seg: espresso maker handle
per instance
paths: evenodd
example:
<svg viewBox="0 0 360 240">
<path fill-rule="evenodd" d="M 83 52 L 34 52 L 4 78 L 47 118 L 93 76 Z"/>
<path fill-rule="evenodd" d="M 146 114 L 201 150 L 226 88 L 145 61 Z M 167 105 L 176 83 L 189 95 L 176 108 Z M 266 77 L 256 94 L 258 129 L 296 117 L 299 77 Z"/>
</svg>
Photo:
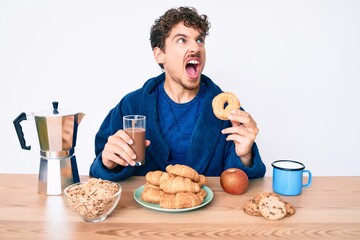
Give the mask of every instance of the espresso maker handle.
<svg viewBox="0 0 360 240">
<path fill-rule="evenodd" d="M 27 120 L 27 118 L 26 113 L 23 112 L 13 121 L 18 138 L 21 145 L 22 149 L 30 150 L 31 148 L 31 146 L 26 146 L 26 144 L 23 132 L 22 127 L 20 124 L 23 120 Z"/>
</svg>

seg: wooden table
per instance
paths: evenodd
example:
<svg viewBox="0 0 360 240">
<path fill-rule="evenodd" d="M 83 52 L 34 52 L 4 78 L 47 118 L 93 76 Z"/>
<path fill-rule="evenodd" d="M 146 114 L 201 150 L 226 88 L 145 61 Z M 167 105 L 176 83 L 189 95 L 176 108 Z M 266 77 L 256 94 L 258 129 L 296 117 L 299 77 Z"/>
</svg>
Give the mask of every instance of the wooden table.
<svg viewBox="0 0 360 240">
<path fill-rule="evenodd" d="M 214 198 L 209 204 L 202 208 L 193 211 L 178 213 L 161 212 L 145 208 L 136 202 L 133 197 L 134 190 L 145 183 L 144 177 L 133 177 L 120 183 L 123 189 L 122 197 L 116 209 L 105 221 L 97 223 L 90 223 L 84 222 L 67 207 L 62 196 L 45 196 L 37 193 L 37 175 L 0 174 L 0 239 L 113 239 L 121 237 L 125 239 L 248 239 L 256 238 L 261 239 L 269 238 L 278 239 L 288 238 L 307 239 L 360 239 L 360 177 L 313 177 L 313 182 L 311 186 L 303 191 L 302 195 L 291 197 L 281 197 L 293 204 L 297 210 L 296 214 L 278 221 L 270 221 L 260 217 L 253 217 L 245 214 L 242 209 L 245 202 L 257 193 L 271 190 L 271 178 L 251 180 L 248 191 L 242 195 L 231 195 L 222 191 L 218 177 L 208 178 L 208 185 L 214 193 Z M 88 177 L 82 176 L 83 182 Z"/>
</svg>

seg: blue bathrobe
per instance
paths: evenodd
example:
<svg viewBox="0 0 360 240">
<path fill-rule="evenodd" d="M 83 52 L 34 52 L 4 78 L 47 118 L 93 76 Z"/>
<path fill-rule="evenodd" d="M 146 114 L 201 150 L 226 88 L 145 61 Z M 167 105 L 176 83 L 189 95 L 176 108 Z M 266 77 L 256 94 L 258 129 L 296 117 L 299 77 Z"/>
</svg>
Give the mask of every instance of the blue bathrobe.
<svg viewBox="0 0 360 240">
<path fill-rule="evenodd" d="M 157 170 L 165 171 L 166 166 L 170 164 L 168 161 L 170 150 L 168 145 L 163 136 L 160 127 L 157 111 L 157 98 L 155 90 L 158 84 L 165 80 L 165 73 L 146 81 L 143 87 L 126 95 L 107 115 L 95 137 L 95 151 L 96 157 L 90 167 L 90 176 L 115 181 L 120 181 L 132 176 L 144 176 L 147 172 Z M 208 176 L 220 176 L 223 170 L 234 167 L 239 168 L 245 171 L 249 178 L 258 178 L 264 176 L 266 169 L 255 142 L 252 147 L 253 159 L 253 164 L 250 168 L 243 165 L 236 154 L 233 141 L 226 141 L 227 134 L 221 134 L 221 130 L 231 126 L 231 122 L 217 119 L 213 113 L 212 106 L 212 99 L 222 91 L 213 81 L 204 75 L 201 75 L 201 81 L 207 85 L 204 98 L 203 109 L 196 124 L 192 137 L 188 156 L 184 156 L 186 159 L 184 164 L 193 168 L 199 173 Z M 102 155 L 102 151 L 107 141 L 108 137 L 123 128 L 122 116 L 132 114 L 145 115 L 147 119 L 146 139 L 150 140 L 151 144 L 146 149 L 146 163 L 142 166 L 137 167 L 129 166 L 125 167 L 119 166 L 111 170 L 104 167 L 101 159 Z"/>
</svg>

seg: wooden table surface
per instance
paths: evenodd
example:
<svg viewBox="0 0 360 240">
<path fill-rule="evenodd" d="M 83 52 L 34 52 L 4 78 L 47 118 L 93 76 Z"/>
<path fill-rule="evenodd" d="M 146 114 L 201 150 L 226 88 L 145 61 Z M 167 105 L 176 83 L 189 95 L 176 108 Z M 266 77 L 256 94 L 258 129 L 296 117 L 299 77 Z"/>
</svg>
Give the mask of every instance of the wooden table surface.
<svg viewBox="0 0 360 240">
<path fill-rule="evenodd" d="M 231 195 L 222 191 L 218 177 L 209 177 L 207 185 L 214 193 L 214 198 L 209 204 L 202 208 L 193 211 L 178 213 L 160 212 L 146 208 L 137 203 L 133 198 L 134 190 L 145 183 L 144 177 L 133 177 L 120 183 L 123 189 L 122 196 L 116 209 L 105 221 L 97 223 L 90 223 L 84 222 L 67 207 L 62 196 L 49 196 L 37 194 L 37 175 L 9 174 L 0 174 L 0 239 L 113 239 L 121 237 L 125 239 L 250 239 L 254 238 L 263 239 L 269 238 L 278 239 L 290 238 L 303 239 L 360 239 L 360 177 L 313 177 L 312 185 L 308 188 L 304 189 L 302 195 L 290 197 L 282 196 L 283 199 L 293 204 L 296 208 L 296 214 L 278 221 L 272 221 L 259 217 L 250 216 L 244 213 L 242 209 L 245 202 L 259 192 L 267 192 L 272 190 L 272 180 L 268 177 L 261 179 L 251 180 L 248 191 L 242 195 Z M 81 176 L 82 181 L 87 180 L 87 176 Z"/>
</svg>

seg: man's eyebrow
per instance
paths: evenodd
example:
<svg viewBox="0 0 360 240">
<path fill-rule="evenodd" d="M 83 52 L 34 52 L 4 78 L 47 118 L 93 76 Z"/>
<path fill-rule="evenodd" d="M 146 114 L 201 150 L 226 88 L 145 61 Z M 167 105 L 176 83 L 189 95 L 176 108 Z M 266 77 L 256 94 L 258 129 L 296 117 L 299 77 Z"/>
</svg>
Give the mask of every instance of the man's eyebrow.
<svg viewBox="0 0 360 240">
<path fill-rule="evenodd" d="M 174 35 L 173 39 L 177 38 L 178 37 L 183 37 L 187 38 L 188 36 L 186 34 L 178 33 Z M 196 37 L 199 38 L 205 38 L 206 36 L 206 35 L 201 33 Z"/>
<path fill-rule="evenodd" d="M 186 34 L 178 33 L 174 35 L 173 39 L 177 38 L 178 37 L 186 37 L 184 38 L 188 37 Z"/>
</svg>

